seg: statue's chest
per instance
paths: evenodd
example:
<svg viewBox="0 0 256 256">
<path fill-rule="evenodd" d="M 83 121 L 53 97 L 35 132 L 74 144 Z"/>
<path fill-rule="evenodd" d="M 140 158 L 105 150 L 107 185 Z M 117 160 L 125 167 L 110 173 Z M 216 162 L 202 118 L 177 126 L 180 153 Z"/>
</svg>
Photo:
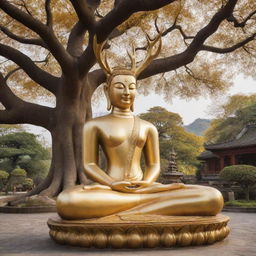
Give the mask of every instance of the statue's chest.
<svg viewBox="0 0 256 256">
<path fill-rule="evenodd" d="M 127 147 L 131 146 L 135 144 L 137 146 L 142 148 L 144 145 L 146 140 L 146 136 L 140 129 L 136 132 L 133 131 L 133 127 L 132 127 L 128 125 L 124 127 L 120 126 L 109 127 L 103 130 L 101 130 L 100 135 L 100 143 L 104 145 L 102 146 L 112 147 L 123 146 Z"/>
</svg>

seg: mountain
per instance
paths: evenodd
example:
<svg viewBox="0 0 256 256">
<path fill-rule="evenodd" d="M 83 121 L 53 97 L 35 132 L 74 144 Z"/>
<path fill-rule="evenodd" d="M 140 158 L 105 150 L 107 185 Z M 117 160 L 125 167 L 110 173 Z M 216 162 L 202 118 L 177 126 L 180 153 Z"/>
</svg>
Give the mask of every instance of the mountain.
<svg viewBox="0 0 256 256">
<path fill-rule="evenodd" d="M 195 120 L 195 121 L 188 125 L 184 126 L 184 127 L 186 130 L 187 131 L 195 134 L 199 136 L 202 136 L 205 130 L 209 127 L 211 120 L 207 119 L 203 119 L 199 118 Z"/>
</svg>

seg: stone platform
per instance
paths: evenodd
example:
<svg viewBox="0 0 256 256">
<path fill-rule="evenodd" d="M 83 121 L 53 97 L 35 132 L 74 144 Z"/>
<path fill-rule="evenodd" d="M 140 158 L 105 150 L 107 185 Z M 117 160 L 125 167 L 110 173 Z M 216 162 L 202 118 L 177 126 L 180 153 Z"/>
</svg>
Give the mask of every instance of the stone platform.
<svg viewBox="0 0 256 256">
<path fill-rule="evenodd" d="M 142 248 L 169 247 L 210 244 L 222 240 L 228 236 L 230 230 L 227 224 L 230 218 L 224 215 L 210 216 L 170 216 L 144 215 L 122 216 L 114 215 L 97 219 L 68 221 L 57 218 L 48 220 L 48 225 L 50 229 L 50 235 L 52 239 L 61 244 L 66 244 L 84 247 L 109 248 Z"/>
</svg>

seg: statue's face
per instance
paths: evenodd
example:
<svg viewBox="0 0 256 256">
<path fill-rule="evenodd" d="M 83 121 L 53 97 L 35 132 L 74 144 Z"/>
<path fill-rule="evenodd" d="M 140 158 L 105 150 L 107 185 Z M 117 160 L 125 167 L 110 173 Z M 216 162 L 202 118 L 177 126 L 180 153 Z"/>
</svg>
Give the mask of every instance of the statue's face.
<svg viewBox="0 0 256 256">
<path fill-rule="evenodd" d="M 134 76 L 130 75 L 116 75 L 112 80 L 109 86 L 108 91 L 109 98 L 112 105 L 112 106 L 120 108 L 130 108 L 134 101 L 134 100 L 136 93 L 136 80 Z"/>
</svg>

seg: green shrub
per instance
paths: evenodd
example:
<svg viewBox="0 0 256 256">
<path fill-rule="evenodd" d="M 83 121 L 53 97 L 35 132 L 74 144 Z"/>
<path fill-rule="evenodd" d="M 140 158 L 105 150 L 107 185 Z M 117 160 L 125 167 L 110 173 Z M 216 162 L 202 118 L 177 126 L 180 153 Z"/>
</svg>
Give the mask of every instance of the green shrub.
<svg viewBox="0 0 256 256">
<path fill-rule="evenodd" d="M 26 170 L 20 168 L 16 168 L 11 172 L 11 176 L 20 177 L 26 177 L 27 173 Z"/>
<path fill-rule="evenodd" d="M 4 180 L 8 178 L 9 177 L 9 173 L 3 170 L 0 170 L 0 180 Z"/>
<path fill-rule="evenodd" d="M 245 207 L 247 208 L 252 207 L 256 207 L 256 200 L 246 201 L 248 200 L 231 200 L 233 201 L 229 201 L 225 203 L 226 206 L 230 206 Z"/>
<path fill-rule="evenodd" d="M 9 173 L 3 170 L 0 170 L 0 191 L 3 191 L 7 182 L 9 175 Z"/>
<path fill-rule="evenodd" d="M 249 196 L 250 188 L 254 185 L 256 184 L 256 168 L 255 166 L 245 165 L 234 165 L 232 166 L 228 166 L 223 169 L 220 173 L 220 178 L 224 179 L 226 181 L 231 182 L 235 182 L 239 184 L 243 190 L 246 196 L 246 200 L 249 200 Z"/>
<path fill-rule="evenodd" d="M 32 189 L 34 184 L 32 179 L 30 178 L 25 178 L 25 179 L 22 184 L 25 191 L 26 190 L 31 190 Z"/>
</svg>

